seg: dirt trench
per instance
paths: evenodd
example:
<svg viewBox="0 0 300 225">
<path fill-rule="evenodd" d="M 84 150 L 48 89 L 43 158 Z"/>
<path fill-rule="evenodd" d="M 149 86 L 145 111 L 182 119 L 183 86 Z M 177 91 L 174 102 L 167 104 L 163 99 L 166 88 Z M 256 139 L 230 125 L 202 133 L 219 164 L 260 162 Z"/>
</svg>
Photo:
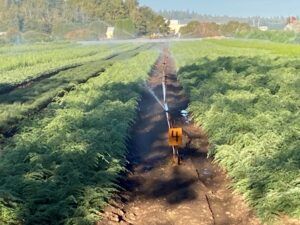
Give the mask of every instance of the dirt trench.
<svg viewBox="0 0 300 225">
<path fill-rule="evenodd" d="M 160 105 L 149 92 L 144 92 L 140 105 L 139 118 L 134 128 L 133 139 L 129 157 L 132 172 L 121 183 L 125 190 L 117 196 L 105 210 L 103 214 L 104 218 L 98 225 L 115 225 L 119 224 L 126 225 L 244 225 L 259 225 L 259 221 L 245 203 L 242 197 L 234 193 L 229 189 L 230 181 L 223 170 L 207 158 L 208 139 L 201 129 L 192 124 L 186 125 L 178 113 L 173 113 L 172 120 L 176 126 L 182 126 L 186 131 L 197 134 L 200 138 L 197 143 L 197 148 L 187 147 L 179 150 L 182 160 L 181 165 L 175 165 L 172 161 L 172 149 L 168 146 L 167 135 L 168 127 L 164 111 Z M 177 79 L 174 61 L 169 52 L 168 48 L 164 48 L 147 83 L 162 102 L 163 97 L 162 84 L 163 74 L 165 69 L 167 92 L 167 101 L 171 112 L 178 112 L 188 107 L 188 101 Z"/>
</svg>

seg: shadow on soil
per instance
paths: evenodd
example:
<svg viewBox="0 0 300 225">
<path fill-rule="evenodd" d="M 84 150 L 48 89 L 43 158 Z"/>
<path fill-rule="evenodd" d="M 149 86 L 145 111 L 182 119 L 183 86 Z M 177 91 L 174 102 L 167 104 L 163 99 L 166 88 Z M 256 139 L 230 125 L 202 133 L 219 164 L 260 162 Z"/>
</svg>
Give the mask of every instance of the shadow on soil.
<svg viewBox="0 0 300 225">
<path fill-rule="evenodd" d="M 173 170 L 172 175 L 168 180 L 163 179 L 155 180 L 149 188 L 150 191 L 148 193 L 144 193 L 150 198 L 166 198 L 167 203 L 172 204 L 179 204 L 183 202 L 193 200 L 197 198 L 197 194 L 195 192 L 190 186 L 196 182 L 197 182 L 197 179 L 189 178 L 187 178 L 185 173 L 181 172 L 176 166 Z"/>
<path fill-rule="evenodd" d="M 104 206 L 112 191 L 116 187 L 114 182 L 118 176 L 118 167 L 123 166 L 125 150 L 117 144 L 124 142 L 124 128 L 131 122 L 123 116 L 125 112 L 133 113 L 132 104 L 132 98 L 138 96 L 134 91 L 140 89 L 137 83 L 116 83 L 103 85 L 103 90 L 106 95 L 101 95 L 101 89 L 99 95 L 95 95 L 90 104 L 69 103 L 67 108 L 61 109 L 57 106 L 52 106 L 59 111 L 65 110 L 60 116 L 55 117 L 52 111 L 39 116 L 40 124 L 28 121 L 27 125 L 15 139 L 11 139 L 11 143 L 1 157 L 0 168 L 0 207 L 4 210 L 10 210 L 13 223 L 20 220 L 25 224 L 37 224 L 41 225 L 60 224 L 66 219 L 70 221 L 78 216 L 83 218 L 84 214 L 76 214 L 80 210 L 86 210 L 87 214 L 92 210 L 98 210 Z M 83 114 L 74 114 L 69 112 L 83 109 Z M 50 121 L 56 121 L 55 125 L 58 129 L 45 128 L 54 124 Z M 77 149 L 80 145 L 85 146 L 84 151 Z M 23 141 L 21 134 L 26 136 Z M 61 115 L 64 119 L 59 119 Z"/>
</svg>

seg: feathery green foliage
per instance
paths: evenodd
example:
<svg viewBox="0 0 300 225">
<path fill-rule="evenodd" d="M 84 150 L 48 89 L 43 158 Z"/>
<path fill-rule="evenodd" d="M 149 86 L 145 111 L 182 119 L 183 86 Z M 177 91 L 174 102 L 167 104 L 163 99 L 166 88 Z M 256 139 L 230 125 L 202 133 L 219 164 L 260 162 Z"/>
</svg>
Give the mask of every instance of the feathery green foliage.
<svg viewBox="0 0 300 225">
<path fill-rule="evenodd" d="M 110 55 L 115 53 L 116 51 L 127 50 L 133 47 L 129 45 L 121 45 L 113 48 L 107 45 L 96 45 L 86 46 L 74 44 L 58 44 L 55 43 L 51 44 L 35 45 L 21 46 L 6 46 L 0 48 L 0 91 L 6 87 L 4 86 L 13 86 L 43 75 L 47 71 L 57 71 L 57 70 L 75 65 L 81 64 L 95 60 L 99 60 Z"/>
<path fill-rule="evenodd" d="M 205 57 L 209 59 L 215 59 L 221 56 L 244 56 L 253 57 L 260 56 L 270 58 L 276 58 L 279 56 L 283 57 L 296 58 L 300 56 L 300 45 L 290 44 L 276 43 L 267 41 L 247 40 L 235 40 L 227 39 L 225 40 L 207 40 L 188 42 L 189 43 L 181 42 L 172 45 L 172 51 L 175 56 L 176 63 L 179 68 L 183 66 L 204 58 Z"/>
<path fill-rule="evenodd" d="M 272 41 L 282 43 L 299 43 L 300 34 L 296 32 L 292 31 L 274 30 L 262 31 L 258 29 L 252 29 L 249 31 L 242 31 L 236 32 L 235 36 L 238 38 L 257 39 Z"/>
<path fill-rule="evenodd" d="M 178 63 L 186 54 L 189 60 L 195 64 L 185 65 L 180 64 L 179 75 L 180 80 L 190 98 L 190 110 L 195 121 L 202 126 L 209 136 L 211 141 L 210 153 L 228 172 L 234 181 L 234 187 L 243 194 L 246 198 L 256 209 L 259 216 L 268 221 L 279 215 L 288 215 L 295 218 L 300 219 L 300 157 L 299 149 L 300 143 L 300 75 L 300 60 L 295 57 L 299 50 L 298 46 L 286 45 L 272 43 L 268 44 L 261 42 L 244 42 L 232 40 L 228 41 L 210 41 L 198 43 L 174 43 L 173 50 Z M 207 51 L 211 46 L 219 51 Z M 284 50 L 283 46 L 289 48 Z M 257 51 L 256 56 L 252 56 Z M 193 47 L 194 51 L 190 51 Z M 292 54 L 293 58 L 289 58 Z"/>
<path fill-rule="evenodd" d="M 140 84 L 146 80 L 148 74 L 158 55 L 157 51 L 144 51 L 128 61 L 117 62 L 98 77 L 92 78 L 86 83 L 78 86 L 71 92 L 58 101 L 53 103 L 41 114 L 35 118 L 26 121 L 21 130 L 5 147 L 0 163 L 0 224 L 22 224 L 26 225 L 43 224 L 70 224 L 75 225 L 92 224 L 99 219 L 99 211 L 105 206 L 107 201 L 117 189 L 116 182 L 120 172 L 124 170 L 126 150 L 126 141 L 128 137 L 128 130 L 134 120 L 140 92 Z"/>
<path fill-rule="evenodd" d="M 1 93 L 4 89 L 0 90 L 0 131 L 1 134 L 10 133 L 15 127 L 19 121 L 35 113 L 49 104 L 54 99 L 58 96 L 62 96 L 77 85 L 85 82 L 92 77 L 96 76 L 99 72 L 103 71 L 112 64 L 115 60 L 121 60 L 132 57 L 139 51 L 147 47 L 148 46 L 132 45 L 112 45 L 109 50 L 107 45 L 101 45 L 99 46 L 93 46 L 96 51 L 103 49 L 103 52 L 98 53 L 93 57 L 89 57 L 90 62 L 86 62 L 82 65 L 67 70 L 63 70 L 52 75 L 31 83 L 21 88 L 15 88 L 6 93 Z M 105 58 L 112 56 L 112 55 L 116 56 L 107 60 Z M 37 52 L 33 53 L 37 55 L 40 50 L 37 47 Z M 84 47 L 79 47 L 84 50 L 82 54 L 85 52 Z M 21 52 L 25 47 L 20 47 Z M 22 67 L 16 70 L 21 71 Z M 29 51 L 34 51 L 34 47 Z M 43 71 L 41 76 L 46 73 Z M 89 49 L 92 47 L 88 46 L 86 47 Z M 57 56 L 59 60 L 62 57 Z M 87 57 L 81 62 L 87 60 Z M 4 84 L 0 84 L 0 86 L 5 86 Z M 16 61 L 21 62 L 16 59 Z"/>
<path fill-rule="evenodd" d="M 44 79 L 38 82 L 33 83 L 27 87 L 23 88 L 18 88 L 7 93 L 0 95 L 0 133 L 5 133 L 12 129 L 17 122 L 35 113 L 49 104 L 55 97 L 63 95 L 68 91 L 76 87 L 79 83 L 83 83 L 100 72 L 105 70 L 106 67 L 109 67 L 109 63 L 102 60 L 88 63 L 79 67 L 67 71 L 63 71 L 52 77 Z"/>
</svg>

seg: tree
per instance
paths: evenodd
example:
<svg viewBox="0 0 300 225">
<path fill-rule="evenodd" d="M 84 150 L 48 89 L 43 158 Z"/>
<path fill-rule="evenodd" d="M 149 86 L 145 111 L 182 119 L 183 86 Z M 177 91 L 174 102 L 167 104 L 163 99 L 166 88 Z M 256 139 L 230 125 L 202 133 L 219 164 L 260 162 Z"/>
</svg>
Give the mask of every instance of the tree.
<svg viewBox="0 0 300 225">
<path fill-rule="evenodd" d="M 146 35 L 152 33 L 168 33 L 168 27 L 163 17 L 158 15 L 148 7 L 140 7 L 137 0 L 90 0 L 88 1 L 78 0 L 0 0 L 0 30 L 15 29 L 22 33 L 29 31 L 34 31 L 44 33 L 48 35 L 54 35 L 58 34 L 61 38 L 66 33 L 73 32 L 69 28 L 80 29 L 85 29 L 96 21 L 100 21 L 106 26 L 113 26 L 117 25 L 118 30 L 130 31 L 126 33 L 131 33 L 141 35 Z M 60 28 L 68 28 L 66 32 L 59 31 Z M 101 34 L 104 28 L 101 25 Z"/>
<path fill-rule="evenodd" d="M 192 21 L 186 26 L 182 28 L 181 28 L 180 32 L 181 32 L 183 36 L 202 37 L 207 37 L 216 36 L 220 35 L 220 27 L 218 24 L 211 22 L 204 22 Z"/>
<path fill-rule="evenodd" d="M 169 34 L 169 29 L 168 24 L 163 17 L 154 13 L 152 9 L 148 7 L 141 7 L 139 10 L 138 16 L 135 21 L 135 24 L 139 35 L 145 35 L 153 33 Z"/>
<path fill-rule="evenodd" d="M 151 27 L 150 31 L 153 33 L 168 34 L 169 32 L 169 22 L 166 22 L 164 18 L 165 17 L 163 17 L 159 15 L 157 16 L 155 16 L 152 23 L 151 22 Z"/>
<path fill-rule="evenodd" d="M 219 36 L 219 35 L 230 36 L 234 36 L 238 33 L 245 32 L 249 32 L 251 31 L 251 27 L 247 24 L 245 23 L 241 23 L 237 21 L 231 21 L 226 24 L 219 25 L 213 22 L 205 22 L 193 21 L 189 23 L 188 24 L 188 25 L 182 28 L 181 28 L 180 32 L 181 32 L 183 36 L 204 37 Z"/>
<path fill-rule="evenodd" d="M 130 19 L 125 19 L 121 20 L 118 20 L 115 25 L 115 32 L 114 36 L 117 38 L 133 38 L 135 35 L 136 31 L 135 26 L 132 20 Z"/>
<path fill-rule="evenodd" d="M 251 28 L 248 24 L 244 23 L 241 23 L 237 21 L 230 21 L 230 22 L 226 24 L 221 26 L 221 30 L 223 35 L 228 36 L 233 36 L 237 33 L 242 32 L 248 32 L 252 29 Z"/>
</svg>

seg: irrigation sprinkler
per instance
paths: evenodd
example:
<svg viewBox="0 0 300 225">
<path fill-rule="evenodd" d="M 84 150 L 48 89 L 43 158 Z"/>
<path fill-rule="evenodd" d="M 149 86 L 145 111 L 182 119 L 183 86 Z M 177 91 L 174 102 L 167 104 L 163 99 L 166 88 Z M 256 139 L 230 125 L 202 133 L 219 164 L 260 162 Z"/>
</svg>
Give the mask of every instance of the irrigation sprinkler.
<svg viewBox="0 0 300 225">
<path fill-rule="evenodd" d="M 152 96 L 158 103 L 162 108 L 163 109 L 166 116 L 166 120 L 168 125 L 169 133 L 168 145 L 172 148 L 173 155 L 172 153 L 173 164 L 180 165 L 180 160 L 178 148 L 182 145 L 183 139 L 183 130 L 184 129 L 180 128 L 173 127 L 173 123 L 171 123 L 172 113 L 169 108 L 167 100 L 167 92 L 166 79 L 167 77 L 166 72 L 167 58 L 164 58 L 162 74 L 163 74 L 162 79 L 162 83 L 161 81 L 162 87 L 163 99 L 161 102 L 160 100 L 151 88 L 146 84 L 143 85 L 144 88 L 148 90 L 148 91 Z M 181 113 L 182 117 L 183 115 L 187 116 L 188 112 L 182 109 Z"/>
<path fill-rule="evenodd" d="M 183 129 L 181 128 L 170 128 L 168 134 L 168 142 L 170 147 L 171 145 L 173 152 L 173 160 L 174 164 L 180 165 L 180 159 L 178 150 L 178 146 L 182 145 L 183 140 L 182 139 L 183 133 Z"/>
<path fill-rule="evenodd" d="M 168 143 L 169 145 L 172 149 L 173 154 L 172 155 L 173 163 L 176 165 L 180 165 L 180 160 L 178 148 L 182 143 L 182 136 L 183 132 L 182 128 L 177 128 L 173 127 L 173 123 L 172 125 L 170 121 L 171 119 L 171 113 L 170 113 L 167 101 L 167 91 L 166 82 L 167 76 L 166 72 L 167 62 L 168 57 L 166 55 L 163 60 L 162 81 L 163 102 L 167 121 L 169 130 L 168 133 Z"/>
</svg>

